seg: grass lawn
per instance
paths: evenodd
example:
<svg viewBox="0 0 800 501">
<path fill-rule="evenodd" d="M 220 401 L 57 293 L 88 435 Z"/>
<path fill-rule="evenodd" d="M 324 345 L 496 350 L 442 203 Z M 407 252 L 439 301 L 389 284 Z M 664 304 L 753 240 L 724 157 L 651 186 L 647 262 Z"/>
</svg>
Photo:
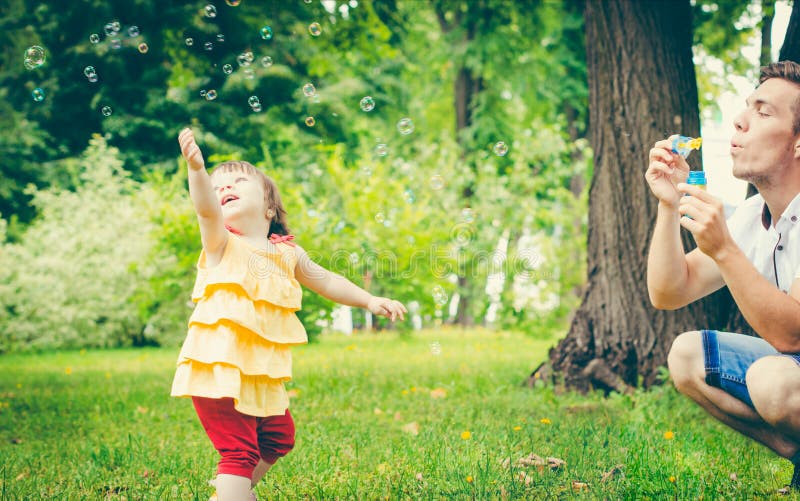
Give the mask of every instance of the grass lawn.
<svg viewBox="0 0 800 501">
<path fill-rule="evenodd" d="M 404 336 L 389 334 L 324 337 L 317 343 L 295 349 L 292 409 L 298 429 L 296 449 L 274 467 L 256 490 L 260 499 L 757 499 L 782 498 L 775 493 L 792 477 L 789 463 L 718 425 L 668 385 L 632 396 L 556 394 L 549 388 L 527 389 L 519 384 L 554 343 L 520 334 L 479 330 L 439 330 Z M 0 355 L 0 499 L 208 499 L 217 456 L 195 416 L 189 400 L 168 397 L 178 348 Z M 518 462 L 532 453 L 565 461 L 556 469 Z"/>
</svg>

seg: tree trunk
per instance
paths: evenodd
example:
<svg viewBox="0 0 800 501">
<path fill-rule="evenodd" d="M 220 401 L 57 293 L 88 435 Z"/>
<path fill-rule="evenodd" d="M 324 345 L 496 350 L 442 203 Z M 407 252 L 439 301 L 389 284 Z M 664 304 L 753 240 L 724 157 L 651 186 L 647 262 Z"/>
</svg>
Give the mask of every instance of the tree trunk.
<svg viewBox="0 0 800 501">
<path fill-rule="evenodd" d="M 658 204 L 643 178 L 649 150 L 654 142 L 673 133 L 695 136 L 699 133 L 697 86 L 692 57 L 691 7 L 689 1 L 587 0 L 585 12 L 588 75 L 590 100 L 590 135 L 594 153 L 594 174 L 590 189 L 588 248 L 588 284 L 567 336 L 550 353 L 549 363 L 539 367 L 529 378 L 529 383 L 542 377 L 562 381 L 569 387 L 583 391 L 593 388 L 626 391 L 640 383 L 647 387 L 657 381 L 658 368 L 666 364 L 666 356 L 674 336 L 690 329 L 743 327 L 731 313 L 733 303 L 729 294 L 718 294 L 677 311 L 658 311 L 651 306 L 646 286 L 646 256 Z M 691 247 L 691 236 L 684 231 L 684 246 Z M 689 161 L 696 168 L 701 158 L 695 154 Z"/>
<path fill-rule="evenodd" d="M 792 10 L 784 41 L 779 56 L 779 61 L 788 60 L 800 63 L 800 1 L 795 0 Z"/>
</svg>

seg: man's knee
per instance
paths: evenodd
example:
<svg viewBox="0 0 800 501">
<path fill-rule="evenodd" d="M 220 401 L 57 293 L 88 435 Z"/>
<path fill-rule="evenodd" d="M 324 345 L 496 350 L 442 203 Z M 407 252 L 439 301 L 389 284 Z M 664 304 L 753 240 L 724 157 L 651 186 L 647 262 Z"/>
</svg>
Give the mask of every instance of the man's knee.
<svg viewBox="0 0 800 501">
<path fill-rule="evenodd" d="M 704 380 L 703 352 L 701 334 L 699 331 L 689 331 L 678 335 L 674 340 L 668 355 L 668 365 L 670 376 L 677 389 L 682 392 L 690 388 L 695 387 Z"/>
<path fill-rule="evenodd" d="M 757 360 L 751 365 L 746 374 L 746 383 L 752 402 L 760 416 L 771 425 L 788 425 L 800 410 L 800 399 L 797 394 L 800 390 L 800 369 L 794 361 L 788 357 L 780 356 L 766 356 Z"/>
</svg>

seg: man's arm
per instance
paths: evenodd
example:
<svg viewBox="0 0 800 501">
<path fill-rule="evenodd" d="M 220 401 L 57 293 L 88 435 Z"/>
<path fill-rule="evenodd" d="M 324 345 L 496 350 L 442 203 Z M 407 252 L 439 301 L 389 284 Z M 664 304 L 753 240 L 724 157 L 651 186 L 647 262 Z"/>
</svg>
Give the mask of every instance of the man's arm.
<svg viewBox="0 0 800 501">
<path fill-rule="evenodd" d="M 724 221 L 724 210 L 721 202 L 704 191 L 689 185 L 679 185 L 691 196 L 682 201 L 678 212 L 689 217 L 680 218 L 680 224 L 693 233 L 698 244 L 698 248 L 715 262 L 736 303 L 747 321 L 759 335 L 779 351 L 792 353 L 800 352 L 800 285 L 796 279 L 788 295 L 779 290 L 776 286 L 762 276 L 732 238 Z"/>
<path fill-rule="evenodd" d="M 719 289 L 725 284 L 722 276 L 715 262 L 697 249 L 685 254 L 680 237 L 680 214 L 675 210 L 659 205 L 657 219 L 648 255 L 647 276 L 647 283 L 650 300 L 655 308 L 672 310 L 683 307 Z"/>
<path fill-rule="evenodd" d="M 649 250 L 647 270 L 647 283 L 650 300 L 655 307 L 661 309 L 678 309 L 720 288 L 724 283 L 715 263 L 707 256 L 696 250 L 685 255 L 680 236 L 680 215 L 678 208 L 682 195 L 676 188 L 677 183 L 685 180 L 688 176 L 689 168 L 684 158 L 670 151 L 673 137 L 656 143 L 649 153 L 649 165 L 645 174 L 645 178 L 653 194 L 659 201 L 656 222 Z"/>
</svg>

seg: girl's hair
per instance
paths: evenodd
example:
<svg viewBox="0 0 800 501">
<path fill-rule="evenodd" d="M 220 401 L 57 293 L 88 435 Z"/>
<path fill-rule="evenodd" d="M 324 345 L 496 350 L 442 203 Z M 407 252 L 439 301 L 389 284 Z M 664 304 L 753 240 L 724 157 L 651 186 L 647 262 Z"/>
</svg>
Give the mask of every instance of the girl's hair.
<svg viewBox="0 0 800 501">
<path fill-rule="evenodd" d="M 273 180 L 251 164 L 245 161 L 228 161 L 219 164 L 214 167 L 211 174 L 218 172 L 240 172 L 257 177 L 261 180 L 264 192 L 264 200 L 267 212 L 271 209 L 275 212 L 272 218 L 268 218 L 270 223 L 268 234 L 288 235 L 290 232 L 287 221 L 287 213 L 283 206 L 277 186 Z"/>
</svg>

